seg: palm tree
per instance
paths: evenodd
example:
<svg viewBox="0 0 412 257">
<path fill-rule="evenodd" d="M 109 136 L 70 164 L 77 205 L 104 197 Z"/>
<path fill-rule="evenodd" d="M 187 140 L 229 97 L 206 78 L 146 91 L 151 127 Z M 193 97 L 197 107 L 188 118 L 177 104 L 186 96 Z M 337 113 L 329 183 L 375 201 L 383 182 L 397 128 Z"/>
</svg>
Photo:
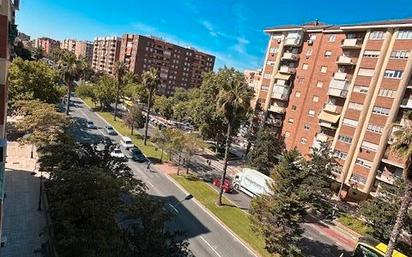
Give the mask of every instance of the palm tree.
<svg viewBox="0 0 412 257">
<path fill-rule="evenodd" d="M 391 257 L 394 250 L 395 245 L 399 236 L 404 225 L 405 219 L 412 201 L 412 112 L 409 111 L 404 114 L 404 124 L 401 125 L 398 130 L 394 132 L 395 141 L 391 148 L 393 152 L 400 156 L 404 157 L 406 160 L 405 165 L 403 171 L 403 178 L 405 181 L 405 191 L 400 208 L 397 215 L 396 221 L 392 230 L 389 240 L 387 251 L 384 257 Z"/>
<path fill-rule="evenodd" d="M 144 143 L 145 146 L 147 143 L 148 128 L 150 117 L 150 111 L 153 103 L 152 102 L 153 95 L 160 84 L 160 77 L 159 77 L 157 69 L 153 68 L 150 69 L 150 70 L 143 73 L 142 78 L 142 82 L 148 93 L 147 112 L 145 124 Z"/>
<path fill-rule="evenodd" d="M 223 173 L 221 179 L 221 185 L 223 185 L 226 177 L 228 158 L 231 141 L 231 136 L 233 132 L 234 126 L 239 124 L 239 122 L 242 118 L 245 119 L 250 109 L 250 101 L 252 94 L 245 81 L 243 75 L 239 72 L 232 69 L 223 68 L 225 69 L 220 70 L 216 76 L 216 81 L 221 84 L 221 88 L 217 97 L 217 112 L 222 115 L 227 125 L 224 160 Z M 218 205 L 222 205 L 223 186 L 220 189 L 218 200 Z"/>
<path fill-rule="evenodd" d="M 117 81 L 116 96 L 114 114 L 114 120 L 116 120 L 117 114 L 117 109 L 120 95 L 120 91 L 123 85 L 124 80 L 124 76 L 125 76 L 128 70 L 128 68 L 124 62 L 116 62 L 115 67 L 115 74 Z"/>
<path fill-rule="evenodd" d="M 70 101 L 71 94 L 73 89 L 73 85 L 74 81 L 78 79 L 80 75 L 81 71 L 82 68 L 75 55 L 70 53 L 71 54 L 65 54 L 59 62 L 58 65 L 61 79 L 62 79 L 68 90 L 67 90 L 66 115 L 69 115 Z"/>
</svg>

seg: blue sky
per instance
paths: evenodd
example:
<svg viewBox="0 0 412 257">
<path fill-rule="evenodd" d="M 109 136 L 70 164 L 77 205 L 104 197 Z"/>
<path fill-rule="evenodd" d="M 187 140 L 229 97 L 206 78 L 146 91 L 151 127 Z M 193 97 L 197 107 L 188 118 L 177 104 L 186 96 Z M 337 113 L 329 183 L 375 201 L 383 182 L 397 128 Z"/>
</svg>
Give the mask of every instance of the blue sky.
<svg viewBox="0 0 412 257">
<path fill-rule="evenodd" d="M 28 34 L 35 38 L 41 36 L 47 36 L 57 39 L 71 38 L 92 40 L 96 36 L 122 35 L 124 33 L 136 33 L 146 35 L 155 35 L 185 46 L 192 46 L 200 50 L 213 54 L 217 57 L 215 69 L 225 65 L 234 67 L 241 70 L 248 68 L 257 68 L 262 66 L 268 38 L 262 30 L 267 27 L 286 24 L 300 24 L 318 19 L 322 22 L 333 24 L 351 23 L 387 19 L 392 19 L 412 17 L 412 2 L 408 0 L 366 0 L 350 1 L 290 0 L 286 1 L 272 0 L 219 0 L 121 0 L 117 1 L 101 0 L 21 0 L 21 9 L 16 16 L 19 30 Z"/>
</svg>

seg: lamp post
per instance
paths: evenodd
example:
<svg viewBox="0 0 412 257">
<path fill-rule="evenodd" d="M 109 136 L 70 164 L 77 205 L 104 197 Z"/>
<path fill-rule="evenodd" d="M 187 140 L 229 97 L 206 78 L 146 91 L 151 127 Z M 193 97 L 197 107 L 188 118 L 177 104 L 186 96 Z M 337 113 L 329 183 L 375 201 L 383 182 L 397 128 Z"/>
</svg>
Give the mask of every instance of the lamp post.
<svg viewBox="0 0 412 257">
<path fill-rule="evenodd" d="M 43 183 L 43 174 L 42 170 L 40 170 L 39 187 L 39 194 L 38 205 L 38 209 L 36 210 L 41 211 L 42 211 L 42 199 Z"/>
</svg>

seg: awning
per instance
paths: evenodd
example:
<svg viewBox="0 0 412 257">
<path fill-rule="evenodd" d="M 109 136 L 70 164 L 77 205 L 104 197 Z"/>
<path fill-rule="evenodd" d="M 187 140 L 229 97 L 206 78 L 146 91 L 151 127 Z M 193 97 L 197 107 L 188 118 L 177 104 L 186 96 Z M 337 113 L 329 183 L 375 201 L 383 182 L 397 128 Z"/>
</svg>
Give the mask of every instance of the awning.
<svg viewBox="0 0 412 257">
<path fill-rule="evenodd" d="M 275 75 L 275 79 L 288 80 L 289 80 L 289 79 L 291 75 L 289 74 L 284 74 L 278 73 Z"/>
<path fill-rule="evenodd" d="M 323 120 L 333 124 L 338 122 L 337 121 L 339 120 L 340 116 L 339 114 L 334 114 L 328 113 L 324 111 L 321 111 L 321 112 L 318 117 L 321 120 Z"/>
</svg>

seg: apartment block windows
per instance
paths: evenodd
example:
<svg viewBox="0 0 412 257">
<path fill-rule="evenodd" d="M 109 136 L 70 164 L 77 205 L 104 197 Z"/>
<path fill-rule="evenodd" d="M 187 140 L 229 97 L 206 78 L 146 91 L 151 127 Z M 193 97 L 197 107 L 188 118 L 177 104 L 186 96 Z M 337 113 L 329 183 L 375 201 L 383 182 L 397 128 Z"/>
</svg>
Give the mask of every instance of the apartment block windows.
<svg viewBox="0 0 412 257">
<path fill-rule="evenodd" d="M 306 144 L 307 143 L 307 139 L 305 138 L 301 138 L 301 142 L 300 140 L 301 144 Z"/>
<path fill-rule="evenodd" d="M 368 91 L 368 87 L 366 86 L 358 85 L 354 85 L 353 90 L 353 92 L 366 94 Z"/>
<path fill-rule="evenodd" d="M 310 130 L 310 124 L 306 124 L 308 123 L 304 124 L 304 130 Z"/>
<path fill-rule="evenodd" d="M 343 124 L 351 127 L 357 127 L 358 125 L 358 121 L 346 118 L 343 119 Z"/>
<path fill-rule="evenodd" d="M 395 59 L 408 59 L 409 55 L 410 55 L 410 51 L 406 50 L 395 50 L 397 51 L 392 51 L 390 57 L 390 58 Z"/>
<path fill-rule="evenodd" d="M 394 98 L 396 94 L 396 90 L 386 89 L 380 89 L 379 92 L 379 96 Z"/>
<path fill-rule="evenodd" d="M 357 158 L 355 162 L 357 164 L 363 167 L 368 168 L 370 169 L 372 166 L 372 162 L 365 160 L 361 158 Z"/>
<path fill-rule="evenodd" d="M 289 124 L 293 124 L 294 123 L 294 119 L 293 118 L 289 118 L 288 121 Z"/>
<path fill-rule="evenodd" d="M 320 72 L 322 73 L 326 73 L 327 71 L 327 66 L 321 66 Z"/>
<path fill-rule="evenodd" d="M 378 58 L 380 55 L 380 51 L 370 50 L 365 50 L 363 56 L 369 58 Z"/>
<path fill-rule="evenodd" d="M 376 106 L 374 106 L 372 112 L 376 114 L 385 115 L 383 116 L 388 116 L 390 112 L 390 110 L 391 109 L 382 107 Z"/>
<path fill-rule="evenodd" d="M 278 52 L 278 48 L 276 47 L 271 47 L 269 51 L 271 54 L 274 54 Z"/>
<path fill-rule="evenodd" d="M 308 116 L 313 117 L 314 117 L 316 113 L 315 110 L 309 110 L 308 112 Z"/>
<path fill-rule="evenodd" d="M 361 147 L 363 150 L 376 152 L 377 151 L 379 146 L 378 145 L 367 141 L 363 141 Z"/>
<path fill-rule="evenodd" d="M 366 177 L 365 179 L 365 177 L 358 174 L 353 174 L 351 178 L 352 181 L 358 182 L 364 184 L 366 183 L 367 179 Z"/>
<path fill-rule="evenodd" d="M 331 42 L 335 42 L 336 40 L 336 35 L 329 35 L 328 41 Z"/>
<path fill-rule="evenodd" d="M 261 87 L 261 91 L 265 91 L 263 92 L 268 91 L 269 87 L 269 86 L 262 85 Z"/>
<path fill-rule="evenodd" d="M 360 68 L 358 72 L 358 75 L 363 76 L 369 76 L 369 77 L 373 76 L 374 73 L 374 69 L 372 69 Z"/>
<path fill-rule="evenodd" d="M 311 56 L 312 52 L 312 48 L 310 47 L 309 47 L 306 52 L 306 56 Z"/>
<path fill-rule="evenodd" d="M 352 144 L 352 137 L 343 135 L 339 135 L 338 137 L 338 141 L 339 141 L 350 144 L 351 142 Z"/>
<path fill-rule="evenodd" d="M 384 77 L 387 78 L 400 79 L 402 77 L 403 71 L 401 70 L 385 70 Z"/>
<path fill-rule="evenodd" d="M 385 38 L 385 32 L 383 31 L 374 31 L 370 33 L 369 38 L 371 40 L 380 40 Z"/>
<path fill-rule="evenodd" d="M 398 33 L 397 39 L 412 39 L 412 30 L 400 30 Z"/>
<path fill-rule="evenodd" d="M 300 91 L 296 91 L 295 93 L 295 97 L 298 98 L 301 96 L 301 92 Z"/>
<path fill-rule="evenodd" d="M 327 58 L 331 57 L 332 53 L 331 51 L 327 50 L 326 52 L 325 50 L 324 56 Z"/>
<path fill-rule="evenodd" d="M 359 111 L 362 111 L 363 107 L 363 104 L 358 103 L 354 102 L 349 102 L 348 108 L 351 109 Z"/>
<path fill-rule="evenodd" d="M 307 63 L 304 63 L 302 66 L 303 71 L 304 70 L 308 70 L 309 66 Z"/>
<path fill-rule="evenodd" d="M 316 85 L 317 88 L 322 88 L 323 86 L 323 81 L 318 81 Z"/>
<path fill-rule="evenodd" d="M 379 125 L 373 124 L 368 124 L 367 129 L 368 131 L 373 132 L 378 134 L 382 134 L 383 132 L 384 127 Z"/>
<path fill-rule="evenodd" d="M 338 159 L 345 160 L 347 157 L 347 153 L 337 150 L 336 149 L 334 153 L 335 157 L 337 157 Z"/>
<path fill-rule="evenodd" d="M 271 74 L 269 73 L 265 73 L 263 77 L 266 79 L 271 79 Z"/>
<path fill-rule="evenodd" d="M 291 137 L 290 136 L 290 132 L 285 132 L 285 135 L 284 133 L 285 138 Z"/>
<path fill-rule="evenodd" d="M 291 108 L 291 110 L 295 111 L 297 109 L 296 105 L 292 105 Z"/>
<path fill-rule="evenodd" d="M 319 96 L 313 96 L 312 101 L 315 103 L 319 102 Z"/>
</svg>

